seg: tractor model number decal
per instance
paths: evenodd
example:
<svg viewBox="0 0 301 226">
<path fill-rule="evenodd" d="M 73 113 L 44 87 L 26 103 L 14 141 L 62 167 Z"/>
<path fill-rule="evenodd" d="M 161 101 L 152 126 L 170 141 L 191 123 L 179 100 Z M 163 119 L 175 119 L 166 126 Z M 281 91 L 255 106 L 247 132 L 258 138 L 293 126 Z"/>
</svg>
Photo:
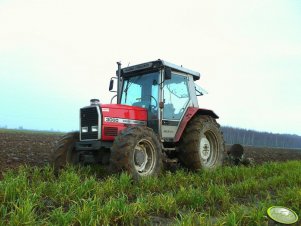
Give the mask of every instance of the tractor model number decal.
<svg viewBox="0 0 301 226">
<path fill-rule="evenodd" d="M 108 122 L 114 122 L 118 123 L 118 118 L 105 117 L 105 121 Z"/>
<path fill-rule="evenodd" d="M 105 117 L 104 120 L 105 122 L 112 123 L 118 123 L 127 124 L 131 124 L 146 125 L 146 121 L 134 120 L 129 119 L 115 118 L 109 117 Z"/>
</svg>

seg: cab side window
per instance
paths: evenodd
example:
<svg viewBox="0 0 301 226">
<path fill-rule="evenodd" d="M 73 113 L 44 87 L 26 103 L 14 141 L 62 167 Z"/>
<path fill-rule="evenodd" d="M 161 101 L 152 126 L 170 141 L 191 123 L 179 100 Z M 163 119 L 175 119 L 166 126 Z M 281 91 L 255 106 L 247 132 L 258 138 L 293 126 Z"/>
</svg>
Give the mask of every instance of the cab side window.
<svg viewBox="0 0 301 226">
<path fill-rule="evenodd" d="M 172 73 L 172 76 L 170 80 L 168 80 L 164 81 L 164 86 L 163 90 L 164 100 L 163 119 L 174 120 L 180 120 L 185 111 L 185 110 L 190 98 L 189 99 L 188 84 L 187 77 L 182 76 L 174 73 Z"/>
</svg>

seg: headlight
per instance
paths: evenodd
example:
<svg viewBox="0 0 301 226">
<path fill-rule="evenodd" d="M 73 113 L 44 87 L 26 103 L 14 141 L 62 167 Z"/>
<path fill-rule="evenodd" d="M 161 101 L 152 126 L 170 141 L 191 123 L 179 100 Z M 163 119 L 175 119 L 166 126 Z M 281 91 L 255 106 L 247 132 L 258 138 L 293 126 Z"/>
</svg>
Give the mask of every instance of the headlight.
<svg viewBox="0 0 301 226">
<path fill-rule="evenodd" d="M 97 132 L 98 130 L 98 126 L 92 126 L 92 132 Z"/>
<path fill-rule="evenodd" d="M 81 133 L 87 133 L 88 131 L 88 127 L 82 127 L 81 131 L 83 132 Z"/>
</svg>

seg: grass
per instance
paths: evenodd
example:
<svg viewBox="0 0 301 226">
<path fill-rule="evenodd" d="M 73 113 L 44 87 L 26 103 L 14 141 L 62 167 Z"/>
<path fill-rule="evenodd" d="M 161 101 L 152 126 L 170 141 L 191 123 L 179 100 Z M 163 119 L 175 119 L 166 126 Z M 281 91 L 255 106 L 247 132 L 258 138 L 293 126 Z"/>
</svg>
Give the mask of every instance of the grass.
<svg viewBox="0 0 301 226">
<path fill-rule="evenodd" d="M 90 167 L 69 167 L 61 173 L 58 177 L 54 176 L 53 169 L 49 166 L 42 168 L 21 167 L 18 171 L 8 171 L 0 182 L 0 225 L 136 225 L 146 225 L 159 223 L 165 225 L 267 225 L 266 209 L 273 205 L 281 205 L 286 206 L 294 210 L 301 216 L 301 161 L 291 161 L 283 163 L 269 163 L 254 167 L 226 167 L 211 171 L 204 171 L 193 173 L 180 170 L 174 173 L 167 172 L 157 178 L 145 178 L 138 182 L 134 182 L 130 176 L 123 173 L 119 175 L 105 176 L 103 170 Z"/>
</svg>

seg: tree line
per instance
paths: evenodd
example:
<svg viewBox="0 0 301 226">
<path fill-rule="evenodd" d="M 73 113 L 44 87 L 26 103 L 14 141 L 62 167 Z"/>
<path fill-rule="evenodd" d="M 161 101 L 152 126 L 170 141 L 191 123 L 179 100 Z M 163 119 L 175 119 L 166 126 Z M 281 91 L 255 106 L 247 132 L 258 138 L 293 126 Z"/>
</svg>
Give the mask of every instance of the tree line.
<svg viewBox="0 0 301 226">
<path fill-rule="evenodd" d="M 274 147 L 283 148 L 301 148 L 301 136 L 296 135 L 284 134 L 278 134 L 266 132 L 259 132 L 257 131 L 238 128 L 231 127 L 227 126 L 222 126 L 222 132 L 223 130 L 224 137 L 226 144 L 233 144 L 238 143 L 243 145 L 258 146 Z"/>
</svg>

